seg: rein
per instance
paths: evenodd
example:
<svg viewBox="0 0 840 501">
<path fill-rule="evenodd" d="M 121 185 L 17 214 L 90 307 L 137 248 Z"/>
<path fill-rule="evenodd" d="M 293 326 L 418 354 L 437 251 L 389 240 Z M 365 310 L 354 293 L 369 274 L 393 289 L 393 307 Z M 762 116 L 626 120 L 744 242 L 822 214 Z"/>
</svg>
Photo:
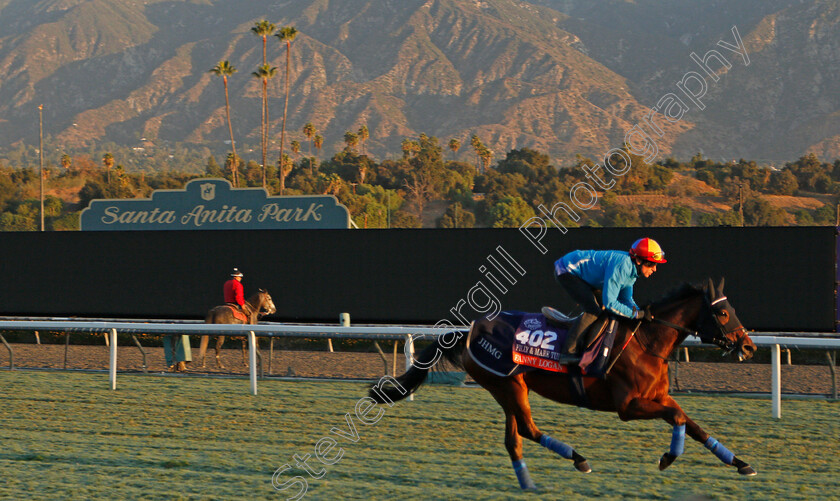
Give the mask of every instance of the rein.
<svg viewBox="0 0 840 501">
<path fill-rule="evenodd" d="M 698 332 L 662 319 L 654 317 L 652 321 L 686 334 L 700 337 Z M 640 335 L 635 337 L 645 353 L 649 355 L 663 360 L 668 361 L 668 357 L 664 357 L 652 352 L 642 340 Z M 631 339 L 641 324 L 641 320 L 631 335 Z M 628 344 L 630 339 L 627 340 Z"/>
<path fill-rule="evenodd" d="M 667 361 L 668 361 L 668 358 L 664 357 L 652 352 L 645 343 L 642 342 L 641 335 L 636 336 L 637 341 L 642 348 L 644 353 L 651 356 Z M 641 320 L 640 323 L 641 325 Z"/>
<path fill-rule="evenodd" d="M 687 334 L 699 337 L 699 333 L 697 331 L 689 329 L 680 325 L 675 324 L 665 320 L 655 317 L 653 321 Z"/>
<path fill-rule="evenodd" d="M 612 360 L 605 372 L 605 375 L 608 375 L 611 369 L 622 355 L 632 339 L 636 338 L 644 353 L 663 360 L 668 361 L 668 359 L 659 355 L 652 353 L 646 345 L 641 339 L 641 335 L 636 336 L 644 320 L 639 320 L 627 339 Z M 655 318 L 653 320 L 678 330 L 691 333 L 695 331 L 691 331 L 681 326 L 662 320 Z"/>
<path fill-rule="evenodd" d="M 261 298 L 258 293 L 256 299 L 256 303 L 257 304 L 253 305 L 246 299 L 245 304 L 250 311 L 247 313 L 249 317 L 255 312 L 256 312 L 257 319 L 261 318 L 266 315 L 262 311 L 262 303 Z"/>
</svg>

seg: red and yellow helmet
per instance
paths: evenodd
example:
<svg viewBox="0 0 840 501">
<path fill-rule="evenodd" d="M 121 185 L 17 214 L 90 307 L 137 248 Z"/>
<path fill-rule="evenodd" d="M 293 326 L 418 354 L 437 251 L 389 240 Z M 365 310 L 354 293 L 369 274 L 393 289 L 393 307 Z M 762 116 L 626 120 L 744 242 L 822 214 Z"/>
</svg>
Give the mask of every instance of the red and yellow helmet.
<svg viewBox="0 0 840 501">
<path fill-rule="evenodd" d="M 633 243 L 633 244 L 629 251 L 630 255 L 635 258 L 637 257 L 643 260 L 655 263 L 666 263 L 667 261 L 664 257 L 664 253 L 658 243 L 652 239 L 648 238 L 642 238 Z"/>
</svg>

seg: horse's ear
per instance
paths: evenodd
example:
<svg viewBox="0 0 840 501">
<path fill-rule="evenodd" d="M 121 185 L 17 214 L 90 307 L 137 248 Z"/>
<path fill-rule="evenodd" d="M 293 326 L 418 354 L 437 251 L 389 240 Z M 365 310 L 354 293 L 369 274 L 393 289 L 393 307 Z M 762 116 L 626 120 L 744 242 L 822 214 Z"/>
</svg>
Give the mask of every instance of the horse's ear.
<svg viewBox="0 0 840 501">
<path fill-rule="evenodd" d="M 268 292 L 264 289 L 261 288 L 257 290 L 262 293 L 264 293 Z"/>
<path fill-rule="evenodd" d="M 718 294 L 720 296 L 724 295 L 723 294 L 724 282 L 726 280 L 722 276 L 717 288 Z"/>
<path fill-rule="evenodd" d="M 710 300 L 712 300 L 716 299 L 715 293 L 716 295 L 716 293 L 714 285 L 712 280 L 709 276 L 707 286 L 707 291 L 709 295 Z"/>
</svg>

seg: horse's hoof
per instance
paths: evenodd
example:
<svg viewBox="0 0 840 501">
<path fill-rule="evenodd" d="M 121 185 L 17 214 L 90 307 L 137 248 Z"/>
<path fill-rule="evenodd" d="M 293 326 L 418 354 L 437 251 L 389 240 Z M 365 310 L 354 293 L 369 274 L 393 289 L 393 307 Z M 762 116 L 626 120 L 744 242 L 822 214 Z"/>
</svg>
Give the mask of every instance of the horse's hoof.
<svg viewBox="0 0 840 501">
<path fill-rule="evenodd" d="M 669 453 L 664 453 L 662 457 L 660 458 L 659 463 L 659 470 L 662 471 L 669 467 L 673 463 L 677 456 L 674 456 Z"/>
<path fill-rule="evenodd" d="M 757 473 L 753 468 L 748 465 L 744 465 L 744 466 L 738 468 L 738 473 L 745 476 L 753 476 L 757 474 Z"/>
<path fill-rule="evenodd" d="M 589 473 L 592 471 L 590 466 L 587 460 L 583 460 L 583 461 L 576 462 L 574 463 L 574 467 L 579 471 L 583 473 Z"/>
</svg>

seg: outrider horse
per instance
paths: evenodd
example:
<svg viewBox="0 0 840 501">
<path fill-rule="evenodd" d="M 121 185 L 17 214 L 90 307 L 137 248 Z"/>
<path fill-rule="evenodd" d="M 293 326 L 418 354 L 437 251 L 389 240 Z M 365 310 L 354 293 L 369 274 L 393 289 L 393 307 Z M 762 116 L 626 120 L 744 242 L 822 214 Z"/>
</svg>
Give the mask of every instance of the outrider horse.
<svg viewBox="0 0 840 501">
<path fill-rule="evenodd" d="M 244 308 L 245 318 L 235 312 L 234 307 L 230 305 L 220 305 L 213 308 L 209 311 L 205 319 L 205 323 L 214 324 L 256 324 L 262 316 L 275 313 L 276 309 L 271 297 L 266 290 L 259 289 L 257 293 L 246 299 Z M 201 363 L 201 367 L 205 368 L 205 358 L 209 337 L 205 335 L 201 337 L 199 356 Z M 224 368 L 220 358 L 220 351 L 226 336 L 217 336 L 215 348 L 217 367 Z M 248 339 L 237 335 L 241 341 L 242 347 L 243 364 L 247 367 L 246 343 Z"/>
<path fill-rule="evenodd" d="M 755 347 L 722 291 L 723 279 L 716 289 L 710 279 L 705 286 L 684 285 L 651 306 L 654 322 L 624 319 L 620 321 L 610 361 L 613 365 L 604 378 L 583 377 L 537 369 L 510 376 L 497 376 L 477 364 L 465 346 L 467 338 L 462 332 L 454 332 L 440 337 L 418 355 L 410 369 L 389 386 L 371 388 L 369 395 L 379 403 L 391 402 L 407 397 L 423 383 L 430 369 L 441 356 L 465 370 L 476 382 L 489 391 L 504 410 L 506 417 L 504 442 L 521 487 L 526 490 L 536 488 L 523 461 L 521 437 L 531 440 L 572 461 L 577 470 L 586 473 L 591 471 L 588 461 L 570 446 L 540 431 L 532 419 L 528 397 L 529 390 L 563 404 L 582 405 L 573 388 L 573 382 L 584 388 L 587 408 L 600 411 L 616 412 L 621 420 L 663 419 L 673 427 L 670 450 L 661 457 L 658 468 L 664 471 L 683 451 L 685 434 L 703 444 L 725 464 L 735 466 L 741 475 L 755 475 L 755 470 L 736 456 L 689 418 L 669 393 L 668 357 L 690 334 L 699 336 L 702 341 L 715 344 L 741 361 L 752 356 Z M 470 340 L 499 326 L 498 319 L 485 318 L 472 323 L 469 334 Z"/>
</svg>

